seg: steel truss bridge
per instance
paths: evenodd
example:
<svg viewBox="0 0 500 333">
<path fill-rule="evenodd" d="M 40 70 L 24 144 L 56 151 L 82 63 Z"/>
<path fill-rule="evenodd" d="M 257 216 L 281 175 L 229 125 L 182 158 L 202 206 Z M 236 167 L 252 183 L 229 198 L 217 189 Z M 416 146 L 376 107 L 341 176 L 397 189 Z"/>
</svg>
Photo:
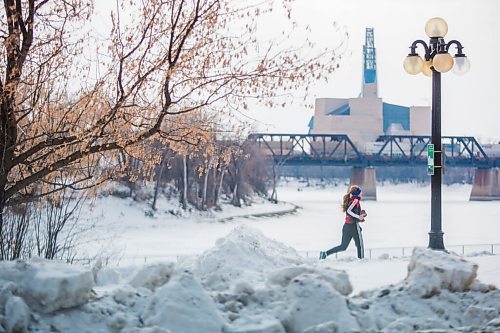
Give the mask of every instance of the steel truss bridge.
<svg viewBox="0 0 500 333">
<path fill-rule="evenodd" d="M 403 135 L 387 136 L 381 136 L 373 143 L 369 143 L 367 147 L 357 147 L 347 135 L 337 134 L 271 134 L 258 133 L 249 135 L 248 140 L 255 143 L 262 152 L 272 158 L 276 165 L 324 165 L 361 167 L 378 166 L 409 166 L 423 164 L 427 164 L 427 144 L 431 143 L 431 136 L 407 136 Z M 489 168 L 500 167 L 500 156 L 488 156 L 474 137 L 456 136 L 442 136 L 442 142 L 445 153 L 443 156 L 446 167 L 468 167 Z"/>
</svg>

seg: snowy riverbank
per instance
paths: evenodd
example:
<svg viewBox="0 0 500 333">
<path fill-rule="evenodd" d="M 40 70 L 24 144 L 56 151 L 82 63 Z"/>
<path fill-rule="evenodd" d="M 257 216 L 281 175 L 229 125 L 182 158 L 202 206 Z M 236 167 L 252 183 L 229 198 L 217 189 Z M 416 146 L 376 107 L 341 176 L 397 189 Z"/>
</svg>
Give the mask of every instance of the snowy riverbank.
<svg viewBox="0 0 500 333">
<path fill-rule="evenodd" d="M 408 266 L 408 276 L 394 284 L 361 292 L 352 296 L 352 286 L 348 274 L 332 265 L 333 261 L 309 260 L 298 254 L 296 250 L 266 237 L 258 230 L 245 226 L 239 226 L 199 256 L 188 256 L 176 263 L 157 263 L 134 268 L 114 269 L 97 265 L 92 269 L 39 260 L 0 263 L 0 321 L 7 332 L 52 332 L 193 333 L 245 333 L 410 332 L 498 332 L 500 328 L 500 293 L 495 287 L 482 283 L 476 279 L 477 266 L 455 255 L 423 249 L 415 249 Z"/>
</svg>

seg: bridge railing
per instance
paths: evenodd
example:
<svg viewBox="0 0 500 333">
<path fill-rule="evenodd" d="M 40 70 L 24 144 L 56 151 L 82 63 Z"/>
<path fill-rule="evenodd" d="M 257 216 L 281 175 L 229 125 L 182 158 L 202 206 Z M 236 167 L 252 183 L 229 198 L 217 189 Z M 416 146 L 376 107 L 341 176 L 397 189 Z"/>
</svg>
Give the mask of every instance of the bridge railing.
<svg viewBox="0 0 500 333">
<path fill-rule="evenodd" d="M 395 136 L 380 136 L 376 142 L 380 143 L 378 150 L 365 152 L 369 159 L 377 161 L 389 160 L 390 162 L 427 163 L 427 145 L 431 143 L 431 136 L 409 136 L 397 135 Z M 446 165 L 451 166 L 489 166 L 493 162 L 474 137 L 442 136 L 443 149 L 445 153 L 443 157 L 446 159 Z"/>
<path fill-rule="evenodd" d="M 431 141 L 431 136 L 414 136 L 404 135 L 380 136 L 375 142 L 369 143 L 360 150 L 346 134 L 277 134 L 257 133 L 249 135 L 248 140 L 255 142 L 259 149 L 267 155 L 272 157 L 275 163 L 280 165 L 307 164 L 369 166 L 399 164 L 427 164 L 427 146 Z M 490 168 L 500 166 L 500 157 L 494 158 L 489 157 L 474 137 L 442 136 L 443 148 L 445 152 L 444 156 L 446 166 L 469 166 Z"/>
<path fill-rule="evenodd" d="M 362 163 L 366 159 L 347 135 L 335 135 L 317 134 L 313 135 L 277 134 L 265 134 L 257 133 L 249 136 L 249 140 L 254 141 L 259 149 L 267 155 L 272 156 L 275 161 L 279 164 L 294 164 L 307 162 L 312 163 L 332 163 L 339 164 Z"/>
</svg>

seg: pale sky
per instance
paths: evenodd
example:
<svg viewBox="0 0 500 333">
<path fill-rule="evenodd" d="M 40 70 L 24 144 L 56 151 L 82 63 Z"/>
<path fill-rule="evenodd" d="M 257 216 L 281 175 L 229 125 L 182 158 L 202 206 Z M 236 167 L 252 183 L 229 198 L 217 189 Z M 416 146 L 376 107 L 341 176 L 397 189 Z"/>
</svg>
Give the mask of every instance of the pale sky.
<svg viewBox="0 0 500 333">
<path fill-rule="evenodd" d="M 500 0 L 423 0 L 417 1 L 393 0 L 298 0 L 293 14 L 300 23 L 311 25 L 313 39 L 322 45 L 334 44 L 340 37 L 331 35 L 333 21 L 349 34 L 348 44 L 338 72 L 332 76 L 328 83 L 319 83 L 311 90 L 310 103 L 317 97 L 347 98 L 358 96 L 361 89 L 362 61 L 362 47 L 364 43 L 366 27 L 374 27 L 377 58 L 379 96 L 386 102 L 408 106 L 415 105 L 431 105 L 432 80 L 422 75 L 413 76 L 406 74 L 402 65 L 412 42 L 417 39 L 428 40 L 423 27 L 429 18 L 440 16 L 447 21 L 449 29 L 445 40 L 457 39 L 464 47 L 464 53 L 470 58 L 471 70 L 461 77 L 449 72 L 442 75 L 442 134 L 474 136 L 484 143 L 500 141 L 500 91 L 498 81 L 500 77 Z M 307 133 L 307 124 L 314 110 L 291 106 L 283 110 L 279 109 L 272 112 L 263 108 L 252 110 L 251 116 L 259 121 L 259 128 L 262 132 L 297 133 Z M 423 49 L 419 46 L 418 52 L 423 56 Z M 455 49 L 452 45 L 452 56 Z"/>
<path fill-rule="evenodd" d="M 482 143 L 500 142 L 500 91 L 497 80 L 500 76 L 500 0 L 422 0 L 418 1 L 398 0 L 296 0 L 292 17 L 302 26 L 310 25 L 312 32 L 310 37 L 320 47 L 336 47 L 346 31 L 349 36 L 344 47 L 344 55 L 340 62 L 340 69 L 331 76 L 328 83 L 320 82 L 313 87 L 306 103 L 313 104 L 316 97 L 346 98 L 357 97 L 361 90 L 362 62 L 362 49 L 365 39 L 365 27 L 374 27 L 377 58 L 378 92 L 385 102 L 407 106 L 431 106 L 431 79 L 421 75 L 413 76 L 406 74 L 402 65 L 412 42 L 417 39 L 428 40 L 423 27 L 429 18 L 440 16 L 447 21 L 449 29 L 445 40 L 457 39 L 461 42 L 471 63 L 471 70 L 461 77 L 449 72 L 442 75 L 442 134 L 474 136 Z M 303 107 L 299 100 L 283 109 L 270 110 L 261 106 L 253 108 L 244 115 L 254 120 L 256 130 L 269 133 L 307 133 L 307 125 L 314 111 Z M 276 17 L 259 26 L 260 33 L 270 35 L 281 30 L 286 21 L 281 11 L 277 10 L 273 12 Z M 105 13 L 115 6 L 108 1 L 97 1 L 97 10 Z M 303 45 L 303 35 L 295 35 L 297 45 Z M 423 50 L 420 45 L 417 50 L 422 56 Z M 451 52 L 453 56 L 456 48 L 452 46 Z"/>
</svg>

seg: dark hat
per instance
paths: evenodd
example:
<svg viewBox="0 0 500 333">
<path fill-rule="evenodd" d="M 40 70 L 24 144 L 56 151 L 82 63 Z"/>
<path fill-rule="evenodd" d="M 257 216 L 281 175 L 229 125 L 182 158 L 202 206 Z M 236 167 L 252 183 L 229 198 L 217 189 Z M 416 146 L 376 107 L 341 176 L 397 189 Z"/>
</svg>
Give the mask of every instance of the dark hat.
<svg viewBox="0 0 500 333">
<path fill-rule="evenodd" d="M 360 195 L 362 191 L 361 188 L 358 187 L 352 194 L 354 196 L 358 196 Z"/>
</svg>

